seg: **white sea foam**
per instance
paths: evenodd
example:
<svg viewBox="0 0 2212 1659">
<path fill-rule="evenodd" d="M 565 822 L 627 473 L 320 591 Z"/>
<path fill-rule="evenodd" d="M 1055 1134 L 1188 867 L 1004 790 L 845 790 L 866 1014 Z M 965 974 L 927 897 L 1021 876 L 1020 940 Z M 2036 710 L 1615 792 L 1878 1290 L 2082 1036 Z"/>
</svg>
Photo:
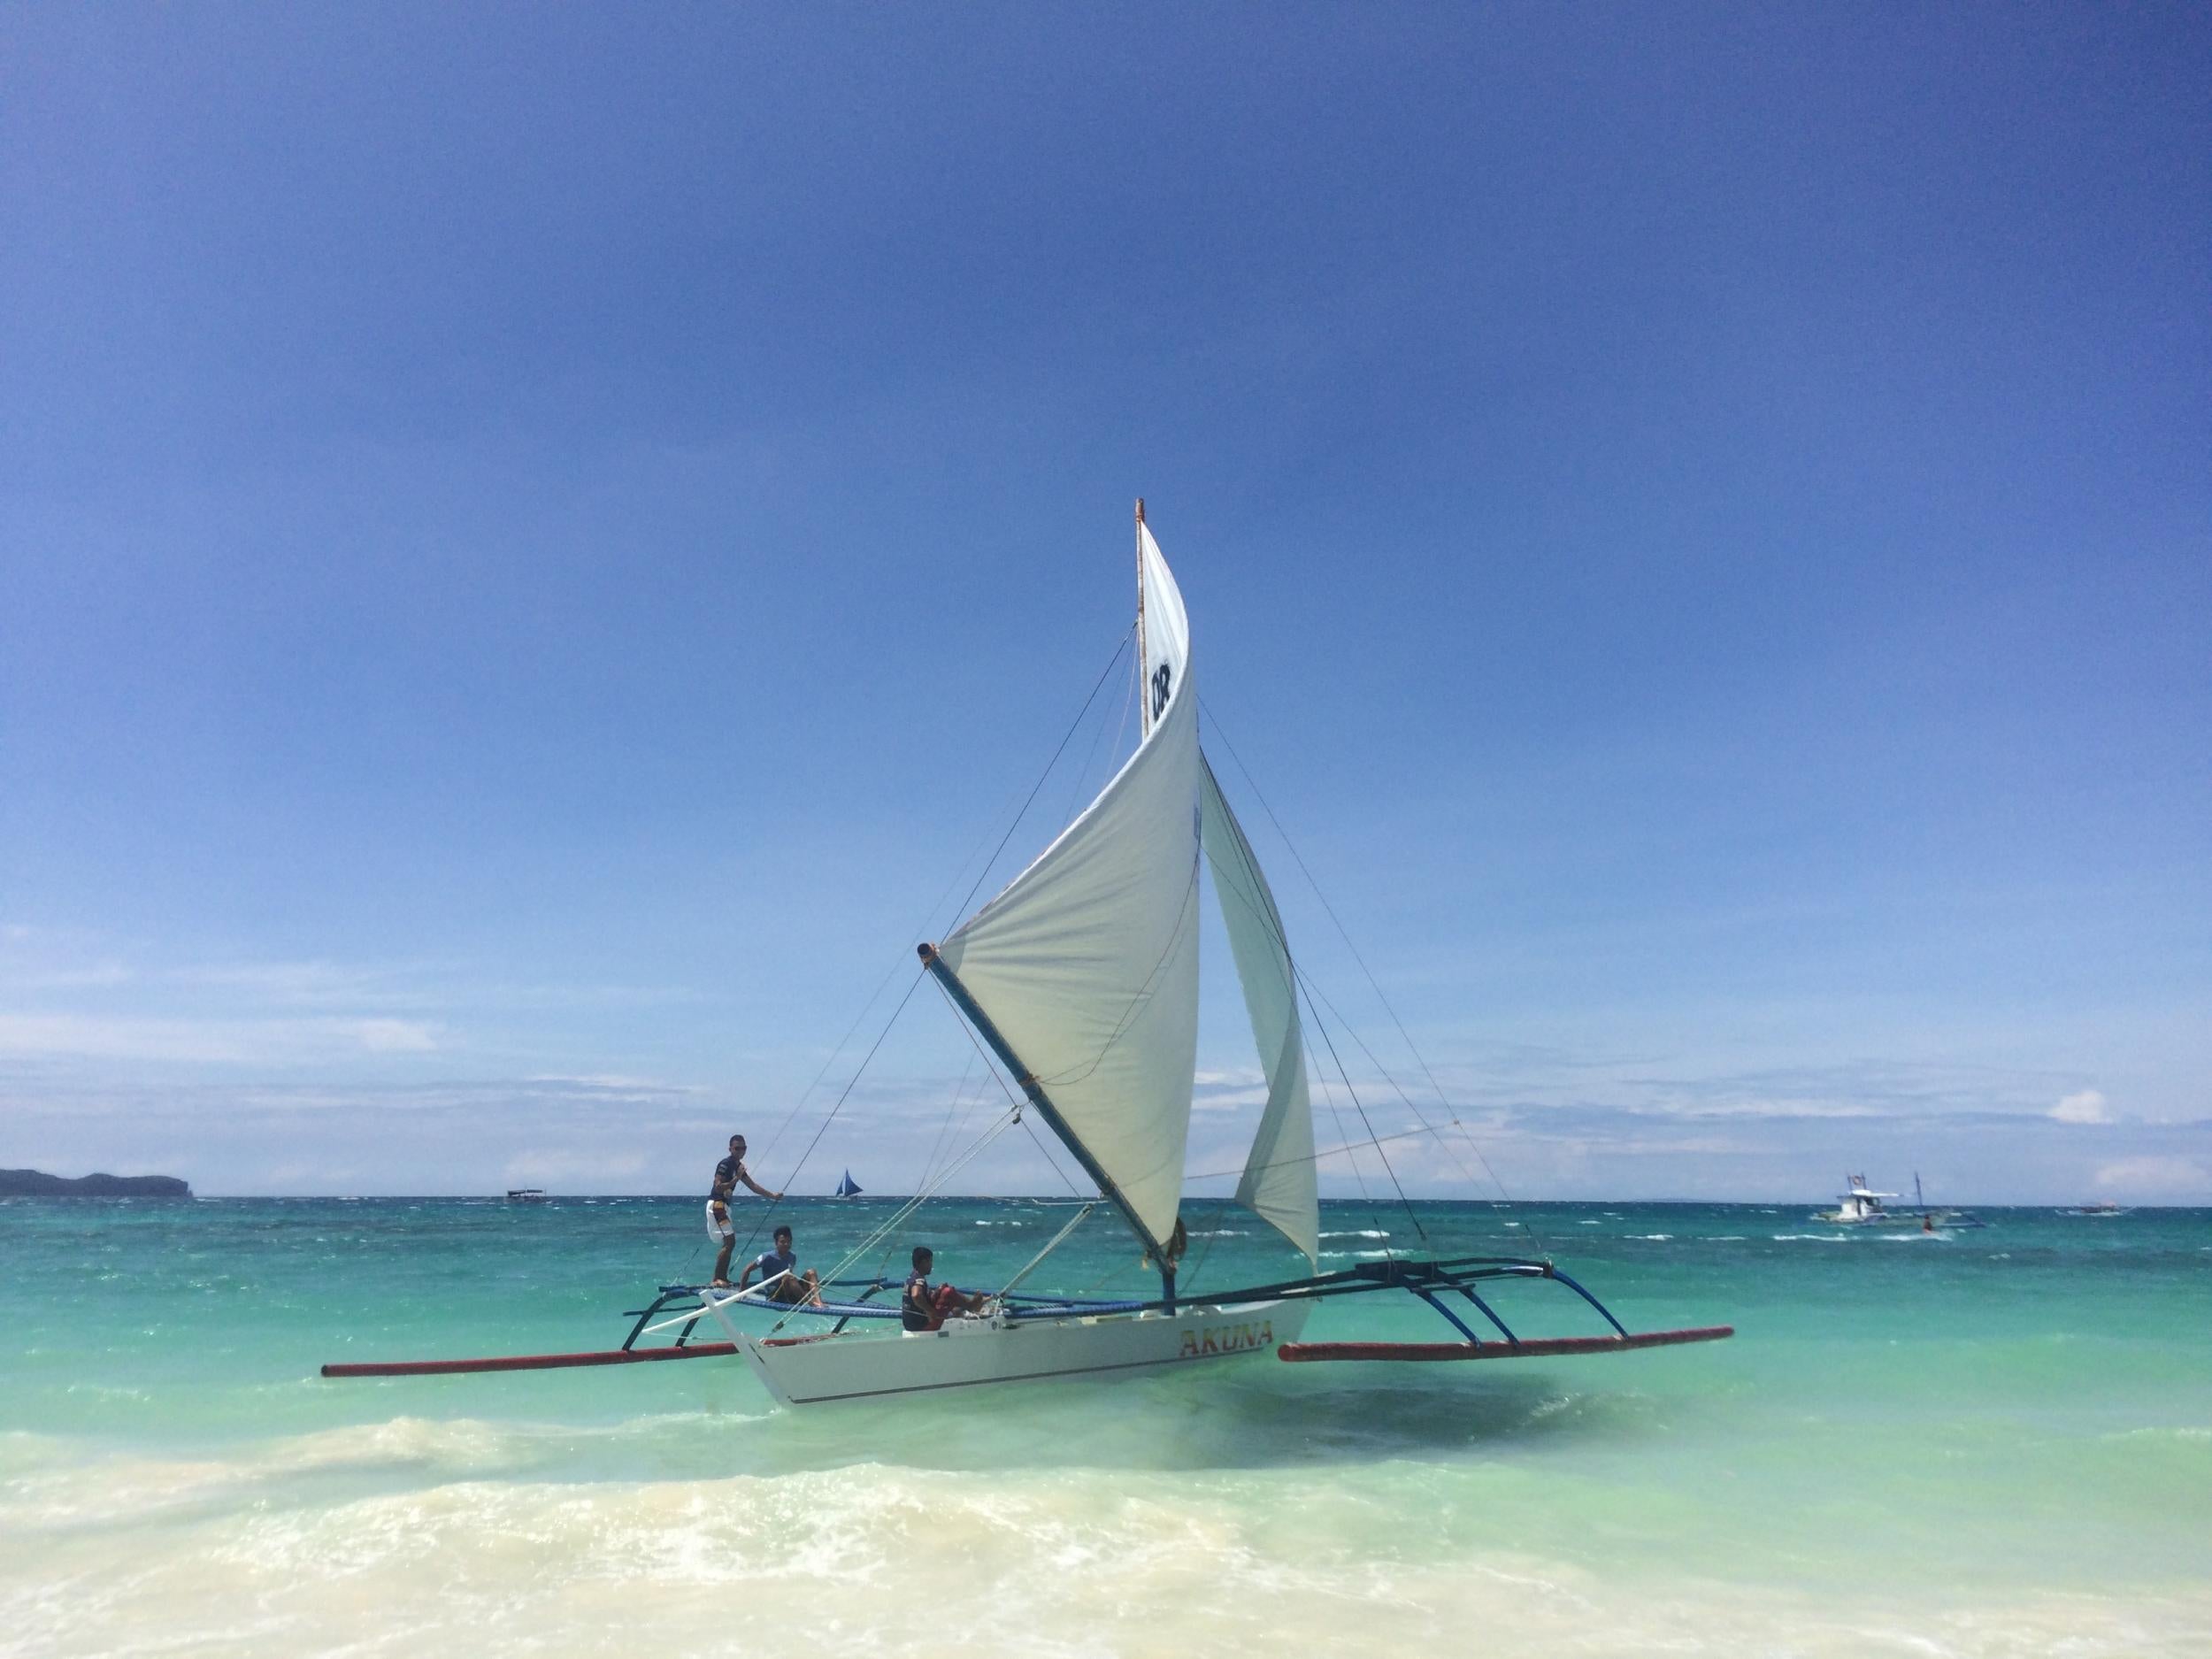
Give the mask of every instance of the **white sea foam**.
<svg viewBox="0 0 2212 1659">
<path fill-rule="evenodd" d="M 1323 1231 L 1318 1235 L 1322 1239 L 1340 1238 L 1386 1239 L 1393 1235 L 1386 1230 L 1360 1230 Z"/>
<path fill-rule="evenodd" d="M 476 1479 L 282 1506 L 246 1506 L 150 1527 L 119 1493 L 104 1526 L 32 1535 L 0 1562 L 0 1612 L 24 1650 L 57 1655 L 173 1654 L 426 1655 L 718 1649 L 896 1657 L 967 1653 L 1052 1659 L 1183 1651 L 1194 1617 L 1209 1655 L 1461 1652 L 1479 1624 L 1483 1651 L 1503 1655 L 1784 1652 L 1810 1659 L 1923 1654 L 1968 1659 L 2062 1651 L 2072 1659 L 2197 1655 L 2212 1641 L 2212 1594 L 2200 1583 L 2091 1590 L 1886 1586 L 1878 1607 L 1838 1603 L 1832 1585 L 1725 1581 L 1676 1561 L 1645 1563 L 1515 1542 L 1524 1476 L 1483 1464 L 1440 1470 L 1417 1463 L 1214 1472 L 927 1471 L 877 1463 L 772 1476 L 545 1484 Z M 1581 1415 L 1579 1397 L 1546 1394 L 1526 1417 L 1563 1433 Z M 1389 1525 L 1410 1503 L 1432 1517 L 1425 1527 Z"/>
</svg>

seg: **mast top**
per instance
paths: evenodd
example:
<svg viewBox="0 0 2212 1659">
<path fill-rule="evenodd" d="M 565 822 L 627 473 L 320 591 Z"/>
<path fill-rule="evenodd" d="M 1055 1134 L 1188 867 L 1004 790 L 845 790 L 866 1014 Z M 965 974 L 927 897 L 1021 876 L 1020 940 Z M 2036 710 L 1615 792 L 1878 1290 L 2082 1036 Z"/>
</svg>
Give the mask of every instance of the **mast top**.
<svg viewBox="0 0 2212 1659">
<path fill-rule="evenodd" d="M 1145 505 L 1143 498 L 1140 497 L 1135 500 L 1134 516 L 1137 522 L 1141 524 L 1145 522 Z"/>
</svg>

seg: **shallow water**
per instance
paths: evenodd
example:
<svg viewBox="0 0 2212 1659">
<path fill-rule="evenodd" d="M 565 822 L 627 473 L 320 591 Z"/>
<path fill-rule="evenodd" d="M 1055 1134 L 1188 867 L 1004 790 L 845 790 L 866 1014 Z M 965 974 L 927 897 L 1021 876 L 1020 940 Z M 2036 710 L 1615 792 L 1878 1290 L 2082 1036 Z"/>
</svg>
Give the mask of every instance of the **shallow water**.
<svg viewBox="0 0 2212 1659">
<path fill-rule="evenodd" d="M 535 1207 L 438 1200 L 0 1202 L 0 1647 L 36 1654 L 559 1653 L 670 1643 L 772 1652 L 1109 1654 L 1337 1652 L 2205 1655 L 2212 1632 L 2212 1211 L 2158 1210 L 2105 1219 L 2000 1209 L 1956 1235 L 1844 1233 L 1808 1222 L 1811 1206 L 1326 1206 L 1324 1267 L 1408 1248 L 1553 1254 L 1634 1327 L 1732 1321 L 1735 1342 L 1622 1356 L 1474 1367 L 1230 1365 L 1204 1371 L 779 1413 L 735 1361 L 541 1374 L 337 1382 L 315 1376 L 320 1362 L 613 1346 L 643 1290 L 707 1266 L 696 1200 L 568 1200 Z M 1028 1259 L 1069 1212 L 1024 1200 L 936 1203 L 913 1233 L 961 1283 L 987 1285 Z M 1194 1205 L 1187 1286 L 1264 1280 L 1297 1269 L 1248 1217 Z M 1133 1250 L 1100 1215 L 1054 1259 L 1059 1289 L 1144 1292 Z M 1410 1298 L 1374 1297 L 1317 1309 L 1309 1338 L 1448 1336 Z M 870 1200 L 787 1204 L 804 1260 L 826 1265 L 894 1207 Z M 1514 1284 L 1494 1300 L 1524 1335 L 1591 1333 L 1594 1317 L 1556 1286 Z"/>
</svg>

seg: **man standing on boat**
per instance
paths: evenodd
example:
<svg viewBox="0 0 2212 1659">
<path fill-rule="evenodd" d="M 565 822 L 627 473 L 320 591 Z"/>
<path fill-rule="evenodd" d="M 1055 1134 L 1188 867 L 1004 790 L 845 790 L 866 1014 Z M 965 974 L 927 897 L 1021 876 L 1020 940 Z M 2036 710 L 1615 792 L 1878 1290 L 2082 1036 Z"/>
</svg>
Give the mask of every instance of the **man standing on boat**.
<svg viewBox="0 0 2212 1659">
<path fill-rule="evenodd" d="M 762 1197 L 780 1202 L 784 1194 L 765 1189 L 750 1176 L 743 1162 L 748 1145 L 742 1134 L 733 1134 L 728 1141 L 729 1153 L 716 1164 L 710 1194 L 706 1207 L 707 1235 L 719 1245 L 712 1281 L 715 1287 L 727 1287 L 727 1274 L 735 1241 L 735 1232 L 728 1205 L 739 1181 Z"/>
<path fill-rule="evenodd" d="M 956 1312 L 974 1313 L 981 1312 L 988 1298 L 982 1292 L 966 1295 L 949 1283 L 932 1287 L 927 1281 L 933 1264 L 933 1253 L 927 1246 L 916 1246 L 911 1254 L 912 1271 L 903 1290 L 901 1310 L 902 1328 L 907 1331 L 933 1331 L 941 1327 L 946 1317 Z"/>
</svg>

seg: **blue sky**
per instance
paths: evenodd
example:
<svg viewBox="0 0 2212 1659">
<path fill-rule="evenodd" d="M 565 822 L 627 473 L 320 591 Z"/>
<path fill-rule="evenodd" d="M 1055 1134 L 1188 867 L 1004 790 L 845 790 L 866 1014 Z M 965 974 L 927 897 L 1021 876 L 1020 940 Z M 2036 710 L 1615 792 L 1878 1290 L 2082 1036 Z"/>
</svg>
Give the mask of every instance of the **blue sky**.
<svg viewBox="0 0 2212 1659">
<path fill-rule="evenodd" d="M 1205 697 L 1490 1162 L 1517 1195 L 1821 1198 L 1847 1167 L 1973 1199 L 2212 1201 L 2212 23 L 2192 8 L 1115 7 L 875 9 L 15 8 L 0 25 L 0 1164 L 176 1171 L 208 1192 L 689 1191 L 736 1126 L 782 1181 L 856 1057 L 834 1049 L 887 972 L 863 1045 L 1059 739 L 1129 621 L 1129 501 L 1142 494 L 1190 604 Z M 795 1185 L 909 1186 L 958 1094 L 968 1045 L 926 995 L 910 1007 Z M 1225 766 L 1308 966 L 1375 1053 L 1347 1061 L 1381 1129 L 1419 1071 L 1234 766 Z M 1256 1076 L 1212 937 L 1194 1169 L 1233 1166 Z M 1121 706 L 1114 682 L 995 872 L 1008 876 L 1103 773 Z M 1002 1141 L 971 1185 L 1057 1191 L 1035 1147 Z M 1433 1148 L 1399 1159 L 1417 1191 L 1484 1193 Z"/>
</svg>

